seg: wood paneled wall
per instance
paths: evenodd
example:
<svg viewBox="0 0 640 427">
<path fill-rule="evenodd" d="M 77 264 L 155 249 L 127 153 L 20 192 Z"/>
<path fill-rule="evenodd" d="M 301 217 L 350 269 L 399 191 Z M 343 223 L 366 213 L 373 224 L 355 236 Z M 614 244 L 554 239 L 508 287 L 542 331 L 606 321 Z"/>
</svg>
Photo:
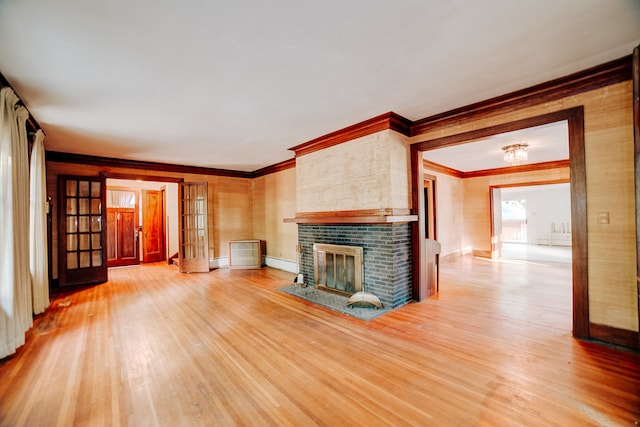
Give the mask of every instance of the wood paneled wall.
<svg viewBox="0 0 640 427">
<path fill-rule="evenodd" d="M 632 81 L 627 81 L 562 99 L 473 119 L 446 124 L 411 138 L 414 143 L 488 127 L 579 106 L 584 106 L 587 191 L 589 286 L 589 307 L 591 323 L 605 325 L 626 330 L 638 331 L 638 308 L 636 282 L 636 269 L 634 175 L 634 157 L 632 99 Z M 489 232 L 488 219 L 480 217 L 476 211 L 465 205 L 465 230 L 468 226 L 481 231 L 465 235 L 475 246 L 490 248 L 487 244 Z M 465 186 L 465 194 L 472 200 L 475 192 L 488 210 L 488 185 L 497 185 L 481 177 Z M 598 213 L 609 213 L 609 224 L 598 224 Z"/>
<path fill-rule="evenodd" d="M 291 168 L 253 179 L 254 205 L 254 237 L 267 241 L 267 256 L 288 261 L 295 262 L 297 257 L 296 248 L 298 241 L 298 229 L 296 223 L 285 223 L 282 219 L 294 217 L 296 213 L 296 168 Z"/>
</svg>

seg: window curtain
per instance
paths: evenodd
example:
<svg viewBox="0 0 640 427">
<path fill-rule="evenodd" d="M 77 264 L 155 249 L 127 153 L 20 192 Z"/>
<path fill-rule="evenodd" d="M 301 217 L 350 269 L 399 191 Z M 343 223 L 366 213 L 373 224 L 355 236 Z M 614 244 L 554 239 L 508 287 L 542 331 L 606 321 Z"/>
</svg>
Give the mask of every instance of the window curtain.
<svg viewBox="0 0 640 427">
<path fill-rule="evenodd" d="M 47 201 L 44 138 L 44 133 L 40 129 L 35 134 L 35 139 L 31 154 L 30 177 L 30 202 L 29 206 L 30 232 L 30 269 L 33 300 L 33 314 L 39 314 L 45 311 L 49 304 L 49 287 L 47 241 Z"/>
<path fill-rule="evenodd" d="M 29 171 L 26 123 L 28 112 L 23 106 L 17 106 L 18 98 L 10 87 L 0 88 L 0 304 L 0 359 L 9 355 L 25 342 L 25 332 L 32 326 L 32 307 L 31 284 L 29 266 Z"/>
</svg>

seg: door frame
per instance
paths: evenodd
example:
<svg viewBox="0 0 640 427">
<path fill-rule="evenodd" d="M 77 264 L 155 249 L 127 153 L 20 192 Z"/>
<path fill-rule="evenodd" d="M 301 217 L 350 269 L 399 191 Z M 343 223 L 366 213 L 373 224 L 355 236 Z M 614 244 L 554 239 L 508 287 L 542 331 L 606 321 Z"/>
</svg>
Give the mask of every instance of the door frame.
<svg viewBox="0 0 640 427">
<path fill-rule="evenodd" d="M 632 60 L 632 75 L 633 121 L 634 143 L 634 164 L 635 186 L 635 201 L 636 223 L 636 260 L 637 282 L 637 295 L 638 319 L 640 324 L 640 45 L 634 48 Z M 638 331 L 635 347 L 640 350 L 640 332 Z"/>
<path fill-rule="evenodd" d="M 139 217 L 139 208 L 140 210 L 139 201 L 139 189 L 131 187 L 113 186 L 107 186 L 105 178 L 105 183 L 107 194 L 107 197 L 110 190 L 134 192 L 136 199 L 135 208 L 135 224 L 136 232 L 138 231 Z M 137 265 L 140 263 L 140 259 L 139 236 L 136 236 L 136 242 L 135 246 L 136 250 L 135 262 L 124 262 L 116 261 L 115 263 L 111 263 L 107 262 L 108 267 L 126 266 L 133 265 Z M 107 228 L 106 232 L 108 236 L 109 231 L 108 229 L 108 221 L 105 221 L 105 227 Z M 107 211 L 110 209 L 121 209 L 119 208 L 110 208 L 106 206 Z M 107 252 L 108 250 L 108 237 L 107 239 Z"/>
<path fill-rule="evenodd" d="M 166 183 L 174 183 L 179 185 L 180 183 L 184 182 L 184 178 L 178 178 L 163 176 L 133 174 L 127 173 L 105 172 L 101 172 L 100 176 L 104 177 L 106 187 L 106 179 L 114 179 L 136 181 L 146 181 Z M 165 247 L 165 259 L 168 263 L 172 256 L 168 253 L 169 247 L 169 233 L 167 229 L 170 225 L 166 223 L 166 188 L 165 191 L 165 195 L 163 205 L 164 216 L 163 221 L 165 224 L 165 231 L 164 229 L 165 239 L 164 243 Z M 139 252 L 141 255 L 141 247 Z"/>
<path fill-rule="evenodd" d="M 573 337 L 584 339 L 590 339 L 589 321 L 587 229 L 587 202 L 584 136 L 584 108 L 580 106 L 571 108 L 479 129 L 414 143 L 410 146 L 411 156 L 411 183 L 412 213 L 418 216 L 418 221 L 413 223 L 413 270 L 414 296 L 426 280 L 427 275 L 426 268 L 421 261 L 426 251 L 424 240 L 424 224 L 423 159 L 422 152 L 443 147 L 462 144 L 478 139 L 513 131 L 567 120 L 568 130 L 571 200 L 572 238 L 572 283 L 573 304 L 572 308 L 573 324 Z"/>
</svg>

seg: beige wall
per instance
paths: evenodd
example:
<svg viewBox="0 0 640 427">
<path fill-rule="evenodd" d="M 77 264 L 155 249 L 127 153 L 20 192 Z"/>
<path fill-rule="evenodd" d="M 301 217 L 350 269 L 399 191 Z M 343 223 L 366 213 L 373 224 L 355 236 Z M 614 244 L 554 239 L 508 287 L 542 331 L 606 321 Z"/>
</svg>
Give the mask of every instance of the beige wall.
<svg viewBox="0 0 640 427">
<path fill-rule="evenodd" d="M 632 83 L 629 81 L 532 107 L 518 109 L 484 118 L 451 124 L 412 138 L 413 143 L 487 127 L 578 106 L 584 106 L 585 118 L 585 148 L 587 183 L 588 261 L 590 322 L 638 332 L 638 300 L 636 280 L 636 246 L 634 176 L 634 152 L 632 113 Z M 465 240 L 479 248 L 489 248 L 487 220 L 483 215 L 465 205 L 465 227 L 478 228 L 478 232 L 465 232 Z M 488 186 L 497 183 L 477 180 L 465 186 L 465 200 L 475 199 L 479 200 L 488 197 Z M 611 223 L 604 225 L 597 223 L 598 212 L 609 212 Z"/>
<path fill-rule="evenodd" d="M 300 156 L 296 158 L 297 190 L 297 212 L 313 212 L 388 209 L 408 209 L 410 205 L 410 171 L 408 138 L 392 130 L 387 130 L 358 138 L 348 142 Z"/>
<path fill-rule="evenodd" d="M 294 218 L 296 213 L 296 169 L 292 168 L 260 177 L 253 180 L 254 196 L 254 237 L 267 241 L 267 256 L 291 262 L 296 262 L 296 246 L 298 242 L 298 235 L 297 224 L 283 222 L 284 218 Z"/>
<path fill-rule="evenodd" d="M 465 249 L 463 237 L 464 223 L 464 193 L 463 180 L 452 176 L 425 169 L 424 172 L 436 178 L 436 237 L 442 246 L 441 251 L 441 258 L 453 254 L 459 254 L 463 253 Z"/>
</svg>

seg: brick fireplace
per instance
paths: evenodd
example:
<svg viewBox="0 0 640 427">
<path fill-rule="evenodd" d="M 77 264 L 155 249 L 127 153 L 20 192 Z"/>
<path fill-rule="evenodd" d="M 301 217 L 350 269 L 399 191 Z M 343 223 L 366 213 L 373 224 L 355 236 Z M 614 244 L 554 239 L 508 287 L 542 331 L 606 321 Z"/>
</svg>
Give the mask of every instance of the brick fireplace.
<svg viewBox="0 0 640 427">
<path fill-rule="evenodd" d="M 374 293 L 386 308 L 394 308 L 407 303 L 413 296 L 412 257 L 412 225 L 418 218 L 412 213 L 409 121 L 394 113 L 389 112 L 291 148 L 296 158 L 296 193 L 297 211 L 295 217 L 284 221 L 298 223 L 298 242 L 302 247 L 300 266 L 306 285 L 314 285 L 313 244 L 356 246 L 363 248 L 364 291 Z"/>
<path fill-rule="evenodd" d="M 301 271 L 304 275 L 306 285 L 313 285 L 314 272 L 313 243 L 353 246 L 363 247 L 364 285 L 366 291 L 374 293 L 386 307 L 394 308 L 405 304 L 412 299 L 412 252 L 411 225 L 407 223 L 392 223 L 388 224 L 298 224 L 298 241 L 302 248 Z"/>
</svg>

